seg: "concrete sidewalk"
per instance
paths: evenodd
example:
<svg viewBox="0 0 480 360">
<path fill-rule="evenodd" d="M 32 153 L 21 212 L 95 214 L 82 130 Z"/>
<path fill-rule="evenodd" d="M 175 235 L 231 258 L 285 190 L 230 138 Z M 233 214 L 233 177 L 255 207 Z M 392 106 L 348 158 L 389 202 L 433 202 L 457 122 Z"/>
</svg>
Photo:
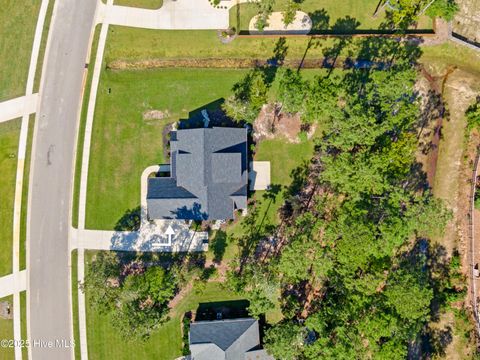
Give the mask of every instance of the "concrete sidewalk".
<svg viewBox="0 0 480 360">
<path fill-rule="evenodd" d="M 15 98 L 0 103 L 0 123 L 31 114 L 36 112 L 38 94 L 37 93 Z"/>
<path fill-rule="evenodd" d="M 154 29 L 172 29 L 180 30 L 195 29 L 199 30 L 204 29 L 227 29 L 229 26 L 229 12 L 228 7 L 234 5 L 234 2 L 229 2 L 227 9 L 214 8 L 207 0 L 164 0 L 161 8 L 157 10 L 152 10 L 130 7 L 105 5 L 101 4 L 100 15 L 97 21 L 117 25 L 132 27 Z"/>
<path fill-rule="evenodd" d="M 0 277 L 0 298 L 14 294 L 26 290 L 26 269 L 17 273 L 13 273 L 6 276 Z"/>
</svg>

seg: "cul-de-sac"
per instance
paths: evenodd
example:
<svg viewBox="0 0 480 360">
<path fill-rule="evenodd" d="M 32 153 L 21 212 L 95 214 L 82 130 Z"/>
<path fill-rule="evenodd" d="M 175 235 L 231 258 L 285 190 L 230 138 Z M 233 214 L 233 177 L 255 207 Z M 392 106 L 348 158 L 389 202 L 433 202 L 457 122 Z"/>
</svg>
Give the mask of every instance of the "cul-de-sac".
<svg viewBox="0 0 480 360">
<path fill-rule="evenodd" d="M 2 0 L 0 16 L 0 360 L 398 360 L 403 359 L 474 360 L 480 356 L 480 0 Z"/>
</svg>

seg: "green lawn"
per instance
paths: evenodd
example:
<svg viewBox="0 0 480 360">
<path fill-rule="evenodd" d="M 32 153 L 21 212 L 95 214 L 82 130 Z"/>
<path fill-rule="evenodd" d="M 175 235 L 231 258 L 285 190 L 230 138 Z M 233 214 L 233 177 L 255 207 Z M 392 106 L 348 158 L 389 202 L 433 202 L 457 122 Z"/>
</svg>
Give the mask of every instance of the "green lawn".
<svg viewBox="0 0 480 360">
<path fill-rule="evenodd" d="M 89 359 L 96 360 L 112 359 L 121 360 L 145 360 L 143 359 L 171 360 L 181 356 L 182 343 L 181 332 L 181 318 L 185 312 L 197 309 L 199 303 L 204 302 L 225 301 L 242 299 L 237 296 L 222 288 L 219 283 L 211 282 L 206 284 L 205 289 L 200 292 L 193 290 L 184 297 L 176 307 L 170 312 L 170 320 L 164 324 L 146 341 L 131 341 L 123 339 L 112 325 L 108 316 L 100 314 L 93 308 L 87 305 L 87 328 Z M 86 253 L 86 261 L 89 262 L 95 252 L 91 251 Z"/>
<path fill-rule="evenodd" d="M 96 55 L 101 27 L 100 24 L 96 26 L 92 43 L 89 62 L 91 65 L 88 70 L 86 83 L 82 101 L 82 106 L 77 143 L 75 166 L 74 189 L 72 209 L 72 227 L 78 228 L 79 195 L 80 189 L 81 172 L 84 140 L 85 134 L 85 129 L 87 112 L 93 74 L 94 63 Z"/>
<path fill-rule="evenodd" d="M 79 360 L 81 359 L 80 346 L 79 321 L 78 298 L 78 250 L 73 250 L 71 254 L 71 275 L 72 297 L 72 306 L 73 330 L 75 346 L 75 359 Z"/>
<path fill-rule="evenodd" d="M 111 229 L 127 210 L 135 208 L 140 205 L 140 177 L 143 170 L 148 166 L 165 161 L 162 146 L 162 130 L 167 123 L 183 118 L 188 118 L 190 112 L 204 107 L 208 104 L 229 96 L 232 85 L 242 77 L 245 72 L 241 70 L 203 69 L 170 69 L 151 71 L 125 71 L 121 72 L 103 71 L 99 87 L 93 131 L 88 186 L 86 224 L 87 228 L 100 229 Z M 144 120 L 142 115 L 144 111 L 152 109 L 167 111 L 170 115 L 166 120 Z M 210 106 L 218 107 L 218 103 Z"/>
<path fill-rule="evenodd" d="M 142 61 L 152 59 L 210 58 L 219 60 L 217 67 L 228 66 L 228 60 L 235 59 L 266 59 L 271 58 L 278 38 L 238 38 L 228 44 L 222 44 L 217 37 L 216 31 L 208 30 L 193 31 L 175 30 L 155 30 L 110 26 L 105 55 L 107 66 L 114 61 L 122 60 L 127 62 Z M 308 38 L 288 38 L 285 43 L 288 48 L 287 57 L 295 59 L 302 58 L 308 45 Z M 323 56 L 322 47 L 314 46 L 308 51 L 307 58 L 317 58 Z M 324 39 L 315 43 L 328 44 L 333 44 L 333 39 Z"/>
<path fill-rule="evenodd" d="M 2 250 L 0 253 L 0 276 L 6 275 L 12 272 L 12 250 L 13 212 L 15 185 L 15 181 L 17 164 L 17 157 L 19 136 L 21 123 L 21 119 L 17 119 L 0 124 L 0 170 L 2 175 L 0 178 L 0 189 L 2 189 L 0 193 L 0 242 Z"/>
<path fill-rule="evenodd" d="M 48 4 L 44 25 L 41 40 L 40 46 L 39 55 L 36 68 L 33 91 L 38 92 L 39 90 L 42 72 L 43 63 L 46 47 L 50 26 L 55 0 L 50 0 Z"/>
<path fill-rule="evenodd" d="M 26 230 L 27 214 L 28 200 L 29 180 L 29 176 L 31 155 L 33 136 L 34 127 L 35 121 L 35 114 L 31 114 L 29 118 L 29 125 L 27 141 L 27 146 L 25 160 L 24 175 L 22 193 L 21 215 L 20 234 L 20 270 L 26 269 Z"/>
<path fill-rule="evenodd" d="M 13 320 L 0 319 L 0 340 L 2 339 L 13 340 Z M 0 359 L 7 360 L 14 359 L 14 347 L 0 347 Z M 13 307 L 13 296 L 10 296 L 0 299 L 0 302 L 7 301 L 9 302 L 11 307 Z"/>
<path fill-rule="evenodd" d="M 135 7 L 151 9 L 159 9 L 163 4 L 163 0 L 115 0 L 113 4 L 117 5 Z"/>
<path fill-rule="evenodd" d="M 321 0 L 305 0 L 300 3 L 300 10 L 308 14 L 312 20 L 313 28 L 319 30 L 331 29 L 335 26 L 336 32 L 340 33 L 345 31 L 350 32 L 354 29 L 367 30 L 378 29 L 381 24 L 385 19 L 385 12 L 381 10 L 375 18 L 372 16 L 379 2 L 378 0 L 351 0 L 343 1 Z M 258 8 L 255 4 L 246 2 L 233 6 L 230 10 L 230 26 L 240 30 L 249 30 L 249 25 L 250 21 L 258 12 Z M 432 25 L 431 19 L 425 16 L 422 16 L 417 27 L 424 29 L 431 29 Z M 283 11 L 287 9 L 288 0 L 276 0 L 274 8 L 274 11 Z"/>
<path fill-rule="evenodd" d="M 0 101 L 24 95 L 27 78 L 31 52 L 36 24 L 41 1 L 39 0 L 2 0 L 0 14 Z"/>
<path fill-rule="evenodd" d="M 25 341 L 29 340 L 28 339 L 27 332 L 27 325 L 26 296 L 26 291 L 22 291 L 21 293 L 20 291 L 21 322 L 21 339 Z M 28 360 L 28 349 L 23 347 L 22 352 L 22 359 L 27 360 Z"/>
<path fill-rule="evenodd" d="M 450 41 L 440 45 L 422 47 L 422 51 L 423 53 L 420 62 L 427 64 L 429 64 L 444 70 L 449 66 L 454 66 L 473 73 L 480 74 L 480 53 L 473 50 L 465 46 L 460 45 Z"/>
<path fill-rule="evenodd" d="M 335 24 L 337 20 L 350 18 L 359 23 L 358 28 L 363 29 L 376 29 L 384 19 L 381 12 L 376 18 L 372 17 L 379 0 L 352 0 L 342 1 L 320 0 L 306 0 L 300 3 L 300 10 L 309 14 L 312 19 L 314 27 L 324 23 L 328 24 L 329 29 Z M 258 12 L 258 8 L 255 4 L 249 3 L 243 3 L 230 8 L 230 26 L 234 27 L 238 30 L 248 30 L 250 21 Z M 289 0 L 277 0 L 274 7 L 274 11 L 282 11 L 286 9 Z"/>
</svg>

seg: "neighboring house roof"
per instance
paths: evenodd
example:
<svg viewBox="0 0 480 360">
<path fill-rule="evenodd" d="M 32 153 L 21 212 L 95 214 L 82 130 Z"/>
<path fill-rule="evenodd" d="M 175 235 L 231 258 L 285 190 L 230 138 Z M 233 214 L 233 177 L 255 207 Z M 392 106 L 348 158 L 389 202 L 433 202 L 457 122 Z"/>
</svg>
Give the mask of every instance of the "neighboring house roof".
<svg viewBox="0 0 480 360">
<path fill-rule="evenodd" d="M 243 319 L 237 319 L 210 321 L 200 321 L 191 323 L 189 336 L 191 355 L 192 360 L 245 360 L 250 351 L 255 351 L 260 349 L 260 342 L 258 321 L 252 318 L 245 318 Z"/>
<path fill-rule="evenodd" d="M 241 209 L 246 208 L 248 175 L 247 162 L 247 131 L 243 128 L 215 128 L 186 129 L 171 132 L 170 148 L 171 154 L 171 178 L 148 178 L 148 189 L 147 198 L 148 214 L 151 219 L 190 219 L 199 220 L 232 219 L 234 208 Z"/>
</svg>

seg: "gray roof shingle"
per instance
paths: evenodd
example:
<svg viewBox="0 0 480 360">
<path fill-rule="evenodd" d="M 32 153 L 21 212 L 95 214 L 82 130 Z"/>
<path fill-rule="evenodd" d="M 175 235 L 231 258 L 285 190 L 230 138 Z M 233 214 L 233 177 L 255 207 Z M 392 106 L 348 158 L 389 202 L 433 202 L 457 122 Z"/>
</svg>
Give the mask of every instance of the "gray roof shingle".
<svg viewBox="0 0 480 360">
<path fill-rule="evenodd" d="M 188 129 L 172 132 L 170 145 L 171 155 L 171 177 L 166 180 L 149 179 L 147 196 L 148 214 L 151 219 L 162 218 L 192 219 L 199 220 L 232 219 L 234 208 L 246 208 L 247 197 L 246 188 L 248 176 L 247 161 L 247 133 L 245 128 L 215 128 Z"/>
<path fill-rule="evenodd" d="M 213 360 L 219 359 L 226 360 L 244 360 L 246 353 L 250 350 L 258 348 L 260 344 L 258 321 L 252 318 L 245 318 L 243 319 L 238 319 L 211 321 L 200 321 L 191 323 L 189 336 L 190 342 L 190 348 L 193 360 L 204 360 L 203 355 L 207 354 L 208 350 L 212 350 L 208 359 Z M 213 351 L 213 345 L 222 351 L 221 353 L 217 350 Z"/>
</svg>

